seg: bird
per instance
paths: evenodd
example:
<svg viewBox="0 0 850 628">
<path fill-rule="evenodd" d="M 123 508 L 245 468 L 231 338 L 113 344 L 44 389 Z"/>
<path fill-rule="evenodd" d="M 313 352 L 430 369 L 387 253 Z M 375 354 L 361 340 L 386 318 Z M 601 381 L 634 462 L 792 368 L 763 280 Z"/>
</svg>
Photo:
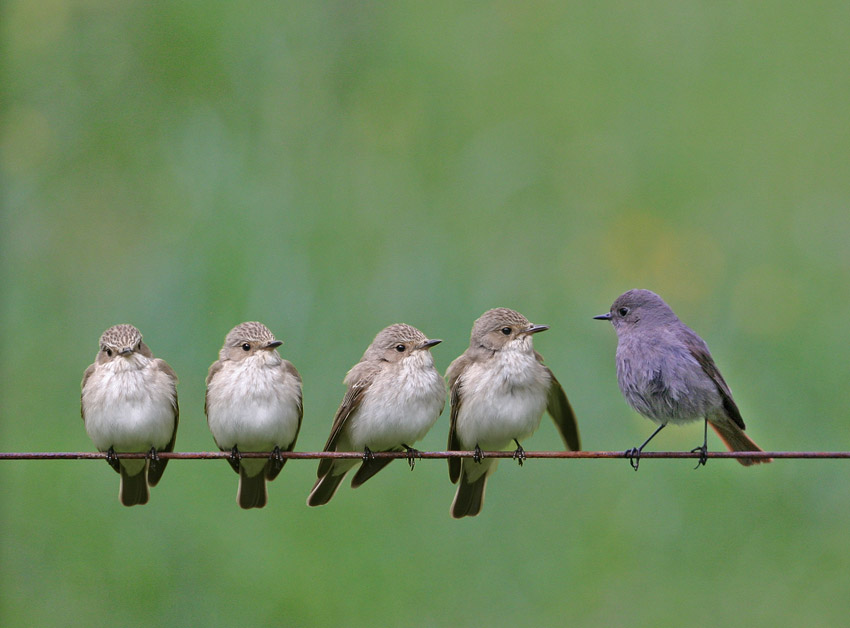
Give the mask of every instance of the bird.
<svg viewBox="0 0 850 628">
<path fill-rule="evenodd" d="M 520 441 L 531 436 L 539 426 L 544 409 L 550 414 L 568 450 L 580 450 L 580 439 L 576 417 L 561 385 L 533 347 L 532 335 L 549 329 L 547 325 L 534 325 L 522 314 L 507 308 L 495 308 L 484 313 L 473 323 L 469 348 L 451 363 L 447 371 L 451 405 L 448 447 L 449 451 L 474 450 L 474 459 L 448 458 L 449 477 L 458 486 L 450 511 L 453 518 L 478 515 L 483 505 L 487 477 L 495 471 L 497 459 L 482 459 L 482 450 L 501 450 L 515 442 L 514 457 L 521 465 L 525 457 Z"/>
<path fill-rule="evenodd" d="M 616 360 L 619 387 L 627 402 L 633 409 L 660 425 L 644 443 L 625 452 L 633 468 L 637 471 L 642 450 L 668 423 L 681 424 L 704 419 L 704 443 L 691 451 L 700 455 L 697 467 L 705 465 L 707 458 L 707 429 L 710 424 L 730 451 L 762 451 L 744 432 L 745 424 L 731 391 L 716 365 L 706 344 L 700 336 L 681 321 L 665 301 L 653 291 L 634 289 L 621 294 L 614 302 L 608 312 L 593 318 L 611 321 L 618 337 Z M 744 465 L 771 462 L 770 458 L 740 457 L 737 461 Z"/>
<path fill-rule="evenodd" d="M 229 464 L 240 475 L 236 501 L 242 509 L 263 508 L 267 503 L 267 482 L 275 479 L 286 463 L 280 452 L 294 450 L 303 417 L 302 380 L 294 365 L 281 357 L 276 349 L 283 344 L 263 323 L 252 321 L 241 323 L 229 331 L 219 354 L 219 359 L 210 366 L 206 380 L 205 410 L 208 424 L 217 445 L 222 451 L 230 451 Z M 272 452 L 269 458 L 243 458 L 240 452 Z"/>
<path fill-rule="evenodd" d="M 173 452 L 179 419 L 179 412 L 176 388 L 177 376 L 173 370 L 164 360 L 155 358 L 136 327 L 129 324 L 119 324 L 109 328 L 100 336 L 98 353 L 93 364 L 86 368 L 81 385 L 81 413 L 86 431 L 99 451 L 107 453 L 107 463 L 120 474 L 119 499 L 124 506 L 145 505 L 149 499 L 149 486 L 155 486 L 160 480 L 168 461 L 159 457 L 157 452 Z M 115 453 L 146 452 L 145 459 L 116 458 Z"/>
<path fill-rule="evenodd" d="M 406 451 L 411 469 L 418 451 L 411 446 L 423 437 L 434 424 L 444 408 L 446 393 L 445 382 L 435 367 L 430 349 L 442 341 L 428 338 L 415 327 L 400 323 L 388 326 L 379 332 L 364 353 L 360 361 L 351 368 L 344 379 L 347 390 L 336 413 L 324 451 L 363 451 L 362 463 L 355 459 L 322 459 L 318 467 L 317 480 L 307 499 L 308 506 L 324 505 L 332 498 L 347 472 L 360 462 L 360 467 L 352 478 L 351 487 L 358 487 L 391 462 L 393 458 L 374 458 L 373 452 Z"/>
</svg>

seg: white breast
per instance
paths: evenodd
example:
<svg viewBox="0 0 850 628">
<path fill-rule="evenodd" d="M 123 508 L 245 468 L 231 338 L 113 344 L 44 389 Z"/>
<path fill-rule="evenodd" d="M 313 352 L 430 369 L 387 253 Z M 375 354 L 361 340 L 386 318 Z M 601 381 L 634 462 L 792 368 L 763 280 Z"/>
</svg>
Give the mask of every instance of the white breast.
<svg viewBox="0 0 850 628">
<path fill-rule="evenodd" d="M 486 361 L 472 363 L 460 377 L 462 401 L 457 418 L 456 430 L 462 446 L 471 450 L 476 444 L 484 450 L 501 450 L 512 444 L 514 439 L 521 441 L 531 435 L 537 428 L 547 404 L 547 396 L 550 383 L 548 372 L 532 353 L 505 348 Z"/>
<path fill-rule="evenodd" d="M 398 364 L 398 368 L 389 368 L 376 377 L 366 394 L 356 414 L 349 418 L 344 441 L 357 451 L 367 446 L 376 451 L 399 448 L 402 443 L 411 446 L 423 437 L 436 421 L 444 406 L 446 393 L 444 381 L 435 368 L 429 351 L 421 350 L 413 353 Z"/>
<path fill-rule="evenodd" d="M 261 352 L 240 362 L 226 361 L 210 382 L 207 392 L 207 414 L 209 427 L 218 446 L 226 451 L 236 445 L 243 451 L 270 451 L 276 446 L 286 450 L 296 438 L 298 427 L 301 386 L 297 378 L 288 372 L 281 378 L 280 363 L 266 363 Z"/>
<path fill-rule="evenodd" d="M 98 366 L 89 377 L 82 394 L 86 430 L 98 450 L 105 451 L 111 447 L 118 452 L 136 452 L 147 451 L 152 447 L 163 449 L 171 440 L 175 424 L 173 404 L 177 398 L 173 379 L 156 367 L 153 361 L 136 353 L 130 358 L 121 358 Z"/>
</svg>

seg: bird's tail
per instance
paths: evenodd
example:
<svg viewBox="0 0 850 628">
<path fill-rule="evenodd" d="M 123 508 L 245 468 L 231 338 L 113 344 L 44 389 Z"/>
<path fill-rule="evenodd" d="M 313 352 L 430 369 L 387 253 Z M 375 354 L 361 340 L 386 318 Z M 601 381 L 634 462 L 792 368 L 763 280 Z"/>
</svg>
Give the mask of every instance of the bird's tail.
<svg viewBox="0 0 850 628">
<path fill-rule="evenodd" d="M 394 460 L 391 458 L 375 458 L 362 462 L 360 467 L 355 474 L 351 483 L 352 488 L 357 488 Z"/>
<path fill-rule="evenodd" d="M 710 420 L 709 423 L 730 451 L 764 451 L 750 439 L 740 427 L 724 416 L 724 420 L 716 422 Z M 749 466 L 755 464 L 772 462 L 772 458 L 737 458 L 738 462 L 745 466 Z"/>
<path fill-rule="evenodd" d="M 462 465 L 462 469 L 458 484 L 457 491 L 451 506 L 451 513 L 452 517 L 458 519 L 467 516 L 475 516 L 479 514 L 483 505 L 486 484 L 488 473 L 483 473 L 476 479 L 470 479 L 465 469 Z"/>
<path fill-rule="evenodd" d="M 332 475 L 330 473 L 319 478 L 311 491 L 307 499 L 308 506 L 319 506 L 328 503 L 336 492 L 345 475 Z"/>
<path fill-rule="evenodd" d="M 329 467 L 325 473 L 319 476 L 307 499 L 308 506 L 319 506 L 328 503 L 334 495 L 346 474 L 357 462 L 353 460 L 333 460 L 333 464 Z"/>
<path fill-rule="evenodd" d="M 121 503 L 125 506 L 143 505 L 147 503 L 149 499 L 149 491 L 147 481 L 147 470 L 145 465 L 139 472 L 133 475 L 129 474 L 124 465 L 120 465 L 120 477 L 119 496 Z"/>
<path fill-rule="evenodd" d="M 244 467 L 240 467 L 240 476 L 237 494 L 237 502 L 241 508 L 245 509 L 256 508 L 263 508 L 267 502 L 267 494 L 265 476 L 262 468 L 258 474 L 251 476 L 248 475 Z"/>
</svg>

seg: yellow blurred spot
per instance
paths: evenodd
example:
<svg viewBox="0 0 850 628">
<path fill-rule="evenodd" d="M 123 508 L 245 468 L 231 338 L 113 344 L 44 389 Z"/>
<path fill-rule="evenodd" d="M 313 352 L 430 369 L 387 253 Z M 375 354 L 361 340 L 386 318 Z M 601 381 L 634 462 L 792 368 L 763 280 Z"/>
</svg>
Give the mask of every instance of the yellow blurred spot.
<svg viewBox="0 0 850 628">
<path fill-rule="evenodd" d="M 34 2 L 25 0 L 7 3 L 4 30 L 7 44 L 12 55 L 37 51 L 47 47 L 56 41 L 66 29 L 70 15 L 70 9 L 68 0 L 41 0 Z"/>
<path fill-rule="evenodd" d="M 22 175 L 35 169 L 43 162 L 50 145 L 52 135 L 49 122 L 41 112 L 33 108 L 20 106 L 10 108 L 5 118 L 4 125 L 0 131 L 0 167 L 10 175 Z"/>
<path fill-rule="evenodd" d="M 800 315 L 801 303 L 799 289 L 794 278 L 787 275 L 780 269 L 765 264 L 745 271 L 733 291 L 732 312 L 736 324 L 749 333 L 767 336 L 774 336 L 785 333 L 794 327 Z"/>
<path fill-rule="evenodd" d="M 618 278 L 616 285 L 620 287 L 652 289 L 661 295 L 676 294 L 678 302 L 687 301 L 696 302 L 703 299 L 714 290 L 720 279 L 725 265 L 723 249 L 713 241 L 711 233 L 685 227 L 675 226 L 648 212 L 632 212 L 619 215 L 602 235 L 601 248 L 614 276 Z"/>
</svg>

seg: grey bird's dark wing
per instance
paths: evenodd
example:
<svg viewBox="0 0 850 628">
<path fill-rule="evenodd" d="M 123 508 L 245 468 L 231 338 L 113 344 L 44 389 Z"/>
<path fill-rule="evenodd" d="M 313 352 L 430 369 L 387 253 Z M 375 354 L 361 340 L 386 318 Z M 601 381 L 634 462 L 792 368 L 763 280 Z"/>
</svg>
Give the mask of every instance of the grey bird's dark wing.
<svg viewBox="0 0 850 628">
<path fill-rule="evenodd" d="M 741 429 L 745 429 L 745 424 L 728 386 L 719 371 L 704 341 L 694 332 L 687 327 L 682 337 L 686 348 L 713 382 L 721 396 L 723 406 L 730 419 Z"/>
</svg>

